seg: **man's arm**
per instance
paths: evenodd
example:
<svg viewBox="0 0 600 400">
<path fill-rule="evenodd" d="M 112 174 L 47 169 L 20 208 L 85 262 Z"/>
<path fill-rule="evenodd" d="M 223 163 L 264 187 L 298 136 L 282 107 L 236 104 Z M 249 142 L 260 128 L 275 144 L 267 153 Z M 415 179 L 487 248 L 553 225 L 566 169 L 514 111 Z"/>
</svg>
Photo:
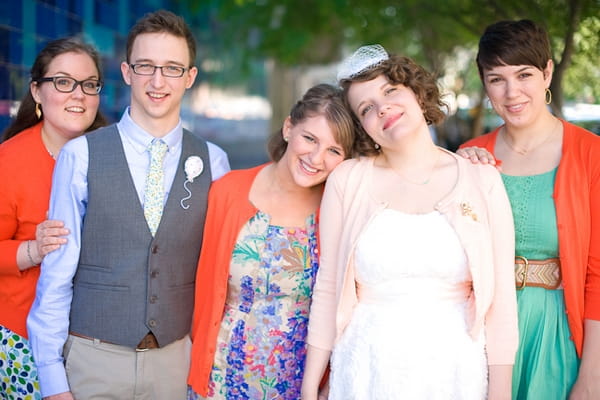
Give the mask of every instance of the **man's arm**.
<svg viewBox="0 0 600 400">
<path fill-rule="evenodd" d="M 86 138 L 81 137 L 66 144 L 58 157 L 53 176 L 49 213 L 49 218 L 64 221 L 65 226 L 71 230 L 66 244 L 44 258 L 36 291 L 36 296 L 27 320 L 29 338 L 38 370 L 41 392 L 44 397 L 63 393 L 69 391 L 62 353 L 68 335 L 70 307 L 73 294 L 72 281 L 77 268 L 80 250 L 81 226 L 87 203 L 87 183 L 88 151 Z"/>
<path fill-rule="evenodd" d="M 230 164 L 229 162 L 227 153 L 222 149 L 218 146 L 210 142 L 207 142 L 208 151 L 210 160 L 211 172 L 213 181 L 217 180 L 231 170 Z"/>
</svg>

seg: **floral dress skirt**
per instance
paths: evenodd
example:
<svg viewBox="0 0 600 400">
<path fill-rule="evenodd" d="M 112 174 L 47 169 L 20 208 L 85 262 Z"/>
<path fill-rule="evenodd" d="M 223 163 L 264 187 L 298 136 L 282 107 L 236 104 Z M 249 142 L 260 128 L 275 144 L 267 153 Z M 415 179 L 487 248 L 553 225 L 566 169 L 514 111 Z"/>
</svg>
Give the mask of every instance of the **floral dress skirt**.
<svg viewBox="0 0 600 400">
<path fill-rule="evenodd" d="M 37 372 L 28 340 L 5 327 L 0 326 L 0 399 L 19 400 L 38 400 L 42 398 L 40 393 Z"/>
<path fill-rule="evenodd" d="M 217 348 L 209 385 L 207 399 L 299 399 L 306 352 L 306 340 L 310 301 L 318 264 L 315 217 L 311 216 L 307 219 L 305 227 L 284 227 L 271 225 L 267 214 L 260 211 L 245 224 L 238 236 L 231 259 L 227 298 L 217 342 Z M 190 390 L 190 399 L 201 398 Z"/>
</svg>

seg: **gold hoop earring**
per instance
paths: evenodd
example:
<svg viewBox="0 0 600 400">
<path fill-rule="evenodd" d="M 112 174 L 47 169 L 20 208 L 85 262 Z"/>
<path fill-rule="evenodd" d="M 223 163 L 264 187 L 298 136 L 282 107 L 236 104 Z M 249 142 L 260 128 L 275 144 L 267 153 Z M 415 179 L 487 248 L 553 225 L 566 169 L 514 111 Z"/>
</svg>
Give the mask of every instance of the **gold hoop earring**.
<svg viewBox="0 0 600 400">
<path fill-rule="evenodd" d="M 545 91 L 545 102 L 548 106 L 551 102 L 552 100 L 552 94 L 549 88 L 546 88 Z"/>
<path fill-rule="evenodd" d="M 42 112 L 40 103 L 36 103 L 35 108 L 35 114 L 38 120 L 41 119 L 42 115 Z"/>
</svg>

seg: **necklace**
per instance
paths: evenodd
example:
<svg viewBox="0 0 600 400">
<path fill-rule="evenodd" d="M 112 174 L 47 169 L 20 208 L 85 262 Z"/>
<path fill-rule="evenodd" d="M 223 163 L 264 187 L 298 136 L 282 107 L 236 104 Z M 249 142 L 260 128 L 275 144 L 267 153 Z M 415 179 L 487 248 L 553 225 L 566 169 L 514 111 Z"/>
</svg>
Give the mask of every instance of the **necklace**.
<svg viewBox="0 0 600 400">
<path fill-rule="evenodd" d="M 530 152 L 539 148 L 548 141 L 548 140 L 554 133 L 560 125 L 560 121 L 556 120 L 555 126 L 549 132 L 541 142 L 532 146 L 528 149 L 519 149 L 513 146 L 508 139 L 508 135 L 506 129 L 506 125 L 500 135 L 504 143 L 514 152 L 520 155 L 525 156 Z"/>
<path fill-rule="evenodd" d="M 41 136 L 42 142 L 48 154 L 55 160 L 56 160 L 56 158 L 54 154 L 50 149 L 49 143 L 50 144 L 51 143 L 50 138 L 49 138 L 47 133 L 44 131 L 44 127 L 42 127 L 41 132 Z"/>
<path fill-rule="evenodd" d="M 409 179 L 401 173 L 388 162 L 388 164 L 393 171 L 403 180 L 409 183 L 414 185 L 421 186 L 427 185 L 430 181 L 434 173 L 440 157 L 441 151 L 437 148 L 437 154 L 435 160 L 429 172 L 424 180 L 420 181 L 416 181 Z"/>
</svg>

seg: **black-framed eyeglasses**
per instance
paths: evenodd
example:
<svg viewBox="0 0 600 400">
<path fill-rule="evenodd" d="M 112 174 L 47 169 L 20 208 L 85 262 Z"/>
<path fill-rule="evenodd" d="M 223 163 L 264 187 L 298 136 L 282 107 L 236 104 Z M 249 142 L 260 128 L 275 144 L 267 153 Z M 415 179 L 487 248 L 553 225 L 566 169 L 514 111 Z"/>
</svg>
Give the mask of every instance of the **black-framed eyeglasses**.
<svg viewBox="0 0 600 400">
<path fill-rule="evenodd" d="M 142 75 L 154 75 L 156 69 L 160 69 L 162 75 L 166 77 L 172 77 L 176 78 L 178 77 L 182 77 L 185 71 L 190 68 L 186 68 L 179 66 L 168 65 L 164 66 L 157 66 L 150 64 L 129 64 L 135 74 Z"/>
<path fill-rule="evenodd" d="M 38 83 L 47 82 L 53 82 L 55 89 L 60 92 L 66 93 L 70 93 L 74 91 L 79 84 L 84 94 L 91 95 L 98 95 L 103 87 L 103 82 L 99 80 L 93 79 L 88 79 L 80 81 L 70 77 L 62 76 L 56 76 L 54 77 L 46 77 L 38 79 L 34 81 Z"/>
</svg>

